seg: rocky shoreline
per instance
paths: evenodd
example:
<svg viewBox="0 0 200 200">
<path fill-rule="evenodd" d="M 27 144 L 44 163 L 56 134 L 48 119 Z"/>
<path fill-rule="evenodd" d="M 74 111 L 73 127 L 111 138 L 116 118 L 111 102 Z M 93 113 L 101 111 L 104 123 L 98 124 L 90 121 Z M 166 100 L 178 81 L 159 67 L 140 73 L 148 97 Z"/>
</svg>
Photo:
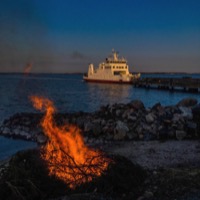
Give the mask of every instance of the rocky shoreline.
<svg viewBox="0 0 200 200">
<path fill-rule="evenodd" d="M 102 106 L 100 109 L 95 112 L 89 113 L 82 112 L 70 113 L 58 113 L 54 116 L 57 124 L 60 125 L 68 123 L 77 125 L 82 131 L 84 138 L 87 143 L 104 143 L 110 141 L 125 141 L 130 140 L 139 141 L 161 140 L 173 139 L 177 140 L 190 139 L 198 139 L 200 135 L 200 103 L 195 99 L 188 98 L 182 100 L 175 105 L 169 106 L 162 106 L 159 102 L 150 108 L 145 108 L 143 103 L 139 100 L 134 100 L 127 104 L 118 104 Z M 8 137 L 19 138 L 27 140 L 35 141 L 40 144 L 45 143 L 47 139 L 44 135 L 40 126 L 40 122 L 42 118 L 43 114 L 39 113 L 17 113 L 4 121 L 0 127 L 0 135 Z"/>
<path fill-rule="evenodd" d="M 127 104 L 117 104 L 104 106 L 95 112 L 91 113 L 78 112 L 74 113 L 57 113 L 54 117 L 57 125 L 62 125 L 67 123 L 77 125 L 82 131 L 86 143 L 102 149 L 107 154 L 113 156 L 121 156 L 122 162 L 115 166 L 120 169 L 116 174 L 112 172 L 109 176 L 109 180 L 116 179 L 112 183 L 108 182 L 108 187 L 113 188 L 113 184 L 118 189 L 109 194 L 97 189 L 85 192 L 75 191 L 71 193 L 61 188 L 52 196 L 48 196 L 50 192 L 56 190 L 49 190 L 53 185 L 58 186 L 58 183 L 54 180 L 51 182 L 48 177 L 43 174 L 34 174 L 35 172 L 40 173 L 40 167 L 35 167 L 38 163 L 37 149 L 23 151 L 16 154 L 11 159 L 0 163 L 0 184 L 2 188 L 1 194 L 12 195 L 16 196 L 12 189 L 16 188 L 20 193 L 24 199 L 30 193 L 30 199 L 35 199 L 33 195 L 44 199 L 81 200 L 79 199 L 108 200 L 130 199 L 145 200 L 176 199 L 191 200 L 200 198 L 200 172 L 199 168 L 200 164 L 200 105 L 196 99 L 184 99 L 173 106 L 162 106 L 159 102 L 150 108 L 145 108 L 141 101 L 135 100 Z M 6 119 L 0 127 L 0 134 L 7 137 L 20 138 L 27 140 L 34 141 L 40 144 L 46 143 L 47 139 L 44 135 L 39 123 L 44 115 L 41 113 L 18 113 L 7 119 Z M 138 169 L 143 171 L 141 175 L 145 174 L 145 180 L 139 184 L 137 183 L 138 188 L 134 192 L 132 187 L 126 191 L 128 182 L 132 186 L 128 176 L 123 176 L 131 173 L 135 174 L 133 180 L 137 180 L 136 176 L 140 174 L 134 172 L 135 168 L 133 164 L 140 166 Z M 37 184 L 44 182 L 43 186 L 48 186 L 48 190 L 34 190 L 41 187 Z M 16 173 L 24 175 L 18 177 L 16 183 L 16 175 L 13 171 L 17 170 Z M 127 161 L 131 165 L 130 169 L 124 168 L 128 166 Z M 23 184 L 26 194 L 21 190 Z M 15 185 L 6 183 L 12 183 L 15 179 Z M 37 182 L 39 176 L 41 180 Z M 118 177 L 125 178 L 119 180 Z M 116 191 L 120 191 L 118 195 Z"/>
</svg>

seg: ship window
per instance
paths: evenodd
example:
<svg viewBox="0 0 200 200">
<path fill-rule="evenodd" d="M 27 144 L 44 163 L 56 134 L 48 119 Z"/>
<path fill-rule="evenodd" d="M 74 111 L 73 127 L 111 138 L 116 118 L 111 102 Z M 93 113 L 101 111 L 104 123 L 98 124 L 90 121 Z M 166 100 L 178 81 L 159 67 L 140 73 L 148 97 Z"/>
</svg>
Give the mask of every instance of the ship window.
<svg viewBox="0 0 200 200">
<path fill-rule="evenodd" d="M 126 73 L 123 71 L 119 71 L 121 70 L 117 71 L 114 71 L 114 75 L 117 76 L 124 74 Z"/>
</svg>

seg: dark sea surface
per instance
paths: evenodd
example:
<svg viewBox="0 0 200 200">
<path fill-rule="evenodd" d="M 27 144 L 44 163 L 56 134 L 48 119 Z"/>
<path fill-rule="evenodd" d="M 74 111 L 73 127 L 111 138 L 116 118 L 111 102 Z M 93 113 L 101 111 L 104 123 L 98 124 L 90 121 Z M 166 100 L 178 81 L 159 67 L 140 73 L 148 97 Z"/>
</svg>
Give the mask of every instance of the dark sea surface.
<svg viewBox="0 0 200 200">
<path fill-rule="evenodd" d="M 109 104 L 120 103 L 127 103 L 134 99 L 138 99 L 142 100 L 146 107 L 150 107 L 159 102 L 163 105 L 171 105 L 175 104 L 182 99 L 188 97 L 196 98 L 200 103 L 200 93 L 187 93 L 180 91 L 173 92 L 160 90 L 140 88 L 135 88 L 131 85 L 110 84 L 88 83 L 83 82 L 82 78 L 82 74 L 31 74 L 27 75 L 19 74 L 0 74 L 0 124 L 5 119 L 14 114 L 20 112 L 36 112 L 28 98 L 32 95 L 38 95 L 50 98 L 54 102 L 58 112 L 73 112 L 80 111 L 91 112 L 99 109 L 100 106 Z M 35 146 L 35 144 L 31 142 L 27 142 L 20 140 L 14 140 L 5 138 L 1 136 L 0 139 L 0 160 L 6 158 L 19 150 Z M 177 78 L 186 77 L 200 78 L 200 74 L 143 74 L 142 77 L 179 77 Z"/>
</svg>

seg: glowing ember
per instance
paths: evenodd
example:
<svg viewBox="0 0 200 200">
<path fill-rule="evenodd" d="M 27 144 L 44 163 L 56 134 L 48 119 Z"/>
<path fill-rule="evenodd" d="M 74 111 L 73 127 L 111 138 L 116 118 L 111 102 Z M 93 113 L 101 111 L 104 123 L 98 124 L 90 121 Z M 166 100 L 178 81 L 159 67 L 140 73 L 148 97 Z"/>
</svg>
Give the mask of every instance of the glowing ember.
<svg viewBox="0 0 200 200">
<path fill-rule="evenodd" d="M 78 185 L 87 182 L 91 181 L 93 178 L 101 175 L 103 171 L 107 169 L 109 163 L 109 159 L 103 156 L 101 152 L 88 148 L 84 143 L 83 138 L 80 133 L 80 131 L 77 127 L 70 125 L 66 125 L 58 127 L 55 123 L 53 117 L 54 112 L 55 114 L 55 108 L 52 102 L 48 99 L 42 97 L 30 96 L 31 100 L 33 103 L 35 108 L 39 110 L 45 110 L 46 112 L 41 124 L 43 128 L 44 132 L 49 139 L 49 142 L 43 147 L 41 155 L 42 157 L 47 163 L 50 175 L 54 175 L 68 184 L 70 188 L 74 188 Z"/>
</svg>

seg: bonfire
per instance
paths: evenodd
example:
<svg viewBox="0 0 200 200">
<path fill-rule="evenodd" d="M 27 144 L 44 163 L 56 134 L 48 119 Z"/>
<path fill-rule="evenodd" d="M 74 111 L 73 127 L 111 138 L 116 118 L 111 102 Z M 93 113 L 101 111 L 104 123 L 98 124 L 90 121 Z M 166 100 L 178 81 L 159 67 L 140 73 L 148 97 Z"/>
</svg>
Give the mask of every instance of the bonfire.
<svg viewBox="0 0 200 200">
<path fill-rule="evenodd" d="M 56 109 L 53 104 L 53 102 L 46 98 L 35 96 L 31 96 L 30 98 L 35 108 L 41 111 L 45 111 L 45 114 L 41 122 L 41 124 L 44 133 L 49 139 L 46 145 L 43 146 L 41 150 L 41 158 L 47 163 L 49 174 L 55 176 L 59 179 L 63 180 L 69 187 L 73 189 L 82 184 L 91 181 L 95 178 L 102 175 L 107 168 L 111 160 L 105 156 L 102 152 L 95 150 L 86 146 L 84 142 L 83 136 L 81 135 L 81 131 L 78 127 L 74 125 L 66 124 L 61 126 L 57 126 L 54 120 L 54 116 Z"/>
</svg>

